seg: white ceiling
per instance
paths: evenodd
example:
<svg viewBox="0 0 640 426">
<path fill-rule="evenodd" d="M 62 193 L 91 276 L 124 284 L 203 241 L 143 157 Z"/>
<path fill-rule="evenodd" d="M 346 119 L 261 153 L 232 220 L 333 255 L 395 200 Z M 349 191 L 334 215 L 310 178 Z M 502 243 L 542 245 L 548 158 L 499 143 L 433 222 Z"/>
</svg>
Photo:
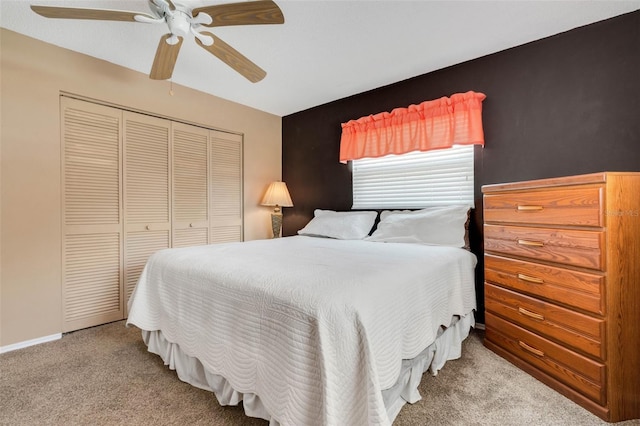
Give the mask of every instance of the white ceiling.
<svg viewBox="0 0 640 426">
<path fill-rule="evenodd" d="M 482 1 L 326 0 L 276 0 L 286 18 L 284 24 L 216 28 L 213 32 L 265 70 L 268 76 L 259 83 L 251 83 L 194 43 L 192 36 L 184 42 L 173 75 L 173 82 L 271 113 L 282 116 L 499 51 L 594 22 L 640 9 L 640 0 L 615 1 L 611 0 Z M 46 19 L 30 11 L 29 4 L 116 9 L 149 13 L 148 2 L 141 0 L 1 0 L 0 26 L 60 46 L 89 55 L 147 74 L 150 70 L 159 39 L 167 30 L 166 26 L 140 23 Z M 193 7 L 230 2 L 226 0 L 172 0 Z M 158 81 L 159 90 L 166 90 L 167 82 Z"/>
</svg>

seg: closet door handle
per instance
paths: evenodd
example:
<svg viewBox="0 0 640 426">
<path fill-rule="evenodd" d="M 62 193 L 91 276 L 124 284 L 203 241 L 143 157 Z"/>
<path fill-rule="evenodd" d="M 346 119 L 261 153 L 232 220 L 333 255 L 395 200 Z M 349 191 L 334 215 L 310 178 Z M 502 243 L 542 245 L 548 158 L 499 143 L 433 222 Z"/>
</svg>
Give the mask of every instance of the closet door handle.
<svg viewBox="0 0 640 426">
<path fill-rule="evenodd" d="M 537 320 L 544 321 L 544 316 L 540 314 L 533 312 L 521 307 L 518 307 L 518 312 L 523 315 Z"/>
<path fill-rule="evenodd" d="M 540 278 L 534 277 L 529 276 L 524 274 L 518 273 L 517 276 L 518 279 L 524 281 L 533 283 L 538 284 L 543 284 L 544 280 Z"/>
<path fill-rule="evenodd" d="M 544 352 L 532 347 L 521 341 L 518 341 L 518 344 L 525 350 L 535 355 L 540 357 L 544 357 Z"/>
<path fill-rule="evenodd" d="M 517 208 L 518 211 L 538 211 L 543 210 L 543 206 L 537 205 L 518 205 Z"/>
<path fill-rule="evenodd" d="M 539 241 L 535 241 L 518 239 L 517 242 L 518 245 L 533 247 L 543 247 L 544 245 L 544 243 Z"/>
<path fill-rule="evenodd" d="M 146 225 L 145 228 L 146 230 L 150 230 L 150 225 Z"/>
</svg>

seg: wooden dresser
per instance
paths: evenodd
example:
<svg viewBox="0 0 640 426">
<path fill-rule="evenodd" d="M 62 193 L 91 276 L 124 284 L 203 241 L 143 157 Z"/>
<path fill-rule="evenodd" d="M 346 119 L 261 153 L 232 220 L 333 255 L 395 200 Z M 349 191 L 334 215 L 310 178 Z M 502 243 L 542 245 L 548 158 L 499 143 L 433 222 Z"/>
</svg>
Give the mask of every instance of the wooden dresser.
<svg viewBox="0 0 640 426">
<path fill-rule="evenodd" d="M 603 419 L 612 422 L 640 418 L 640 173 L 603 172 L 585 175 L 484 186 L 484 223 L 486 335 L 485 346 Z"/>
</svg>

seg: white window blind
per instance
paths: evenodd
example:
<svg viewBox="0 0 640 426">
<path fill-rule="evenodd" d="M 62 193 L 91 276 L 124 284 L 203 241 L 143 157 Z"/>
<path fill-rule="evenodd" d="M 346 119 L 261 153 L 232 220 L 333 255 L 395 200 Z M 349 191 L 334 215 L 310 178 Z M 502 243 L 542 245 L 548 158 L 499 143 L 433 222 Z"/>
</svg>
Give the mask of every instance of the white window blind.
<svg viewBox="0 0 640 426">
<path fill-rule="evenodd" d="M 418 208 L 447 205 L 467 205 L 474 207 L 474 145 L 463 145 L 446 149 L 386 156 L 378 158 L 366 158 L 353 160 L 353 209 Z"/>
</svg>

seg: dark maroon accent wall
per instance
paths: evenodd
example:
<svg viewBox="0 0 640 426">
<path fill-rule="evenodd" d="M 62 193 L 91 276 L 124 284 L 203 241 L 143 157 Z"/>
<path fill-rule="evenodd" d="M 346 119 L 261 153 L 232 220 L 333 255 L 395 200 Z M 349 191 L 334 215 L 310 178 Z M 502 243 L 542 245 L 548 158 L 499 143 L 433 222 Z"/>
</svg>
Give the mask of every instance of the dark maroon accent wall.
<svg viewBox="0 0 640 426">
<path fill-rule="evenodd" d="M 315 208 L 350 210 L 352 201 L 350 169 L 338 161 L 341 123 L 359 117 L 471 90 L 487 94 L 483 104 L 483 119 L 486 148 L 476 148 L 475 178 L 476 206 L 472 219 L 471 237 L 472 249 L 479 257 L 477 287 L 480 323 L 484 321 L 482 278 L 482 204 L 480 188 L 486 184 L 562 176 L 602 171 L 640 171 L 640 10 L 547 38 L 283 117 L 283 178 L 290 190 L 295 207 L 284 209 L 283 235 L 293 235 L 311 219 Z"/>
</svg>

